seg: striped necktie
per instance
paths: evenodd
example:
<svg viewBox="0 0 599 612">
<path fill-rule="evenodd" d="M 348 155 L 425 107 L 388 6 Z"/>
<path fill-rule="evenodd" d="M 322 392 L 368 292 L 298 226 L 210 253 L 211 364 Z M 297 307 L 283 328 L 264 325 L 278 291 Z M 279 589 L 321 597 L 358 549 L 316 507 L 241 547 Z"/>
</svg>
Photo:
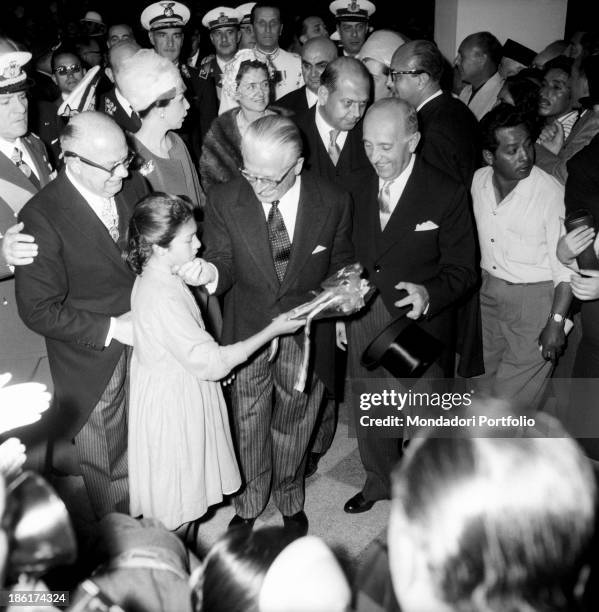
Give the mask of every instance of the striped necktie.
<svg viewBox="0 0 599 612">
<path fill-rule="evenodd" d="M 328 149 L 328 153 L 334 166 L 336 166 L 340 157 L 341 151 L 337 143 L 337 139 L 341 130 L 335 129 L 331 129 L 329 133 L 330 140 Z"/>
</svg>

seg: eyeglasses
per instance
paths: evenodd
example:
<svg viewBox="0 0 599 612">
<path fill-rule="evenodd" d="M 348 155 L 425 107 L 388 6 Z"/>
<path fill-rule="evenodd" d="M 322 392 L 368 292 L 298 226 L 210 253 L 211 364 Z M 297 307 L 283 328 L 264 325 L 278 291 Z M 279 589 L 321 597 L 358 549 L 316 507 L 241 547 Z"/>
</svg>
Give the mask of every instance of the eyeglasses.
<svg viewBox="0 0 599 612">
<path fill-rule="evenodd" d="M 110 168 L 107 168 L 80 155 L 74 152 L 68 151 L 64 151 L 63 154 L 64 157 L 69 157 L 78 158 L 82 162 L 92 167 L 103 170 L 109 173 L 112 178 L 120 166 L 127 169 L 132 162 L 135 158 L 136 154 L 130 151 L 125 159 L 125 160 L 120 161 Z"/>
<path fill-rule="evenodd" d="M 249 93 L 255 92 L 259 90 L 264 91 L 269 91 L 270 85 L 268 81 L 263 81 L 259 83 L 254 82 L 250 83 L 240 84 L 240 88 Z"/>
<path fill-rule="evenodd" d="M 287 169 L 281 178 L 277 180 L 268 178 L 254 176 L 246 171 L 245 168 L 239 168 L 240 172 L 245 179 L 251 184 L 261 183 L 268 189 L 273 189 L 279 186 L 285 179 L 296 165 L 298 160 L 295 160 L 293 164 Z"/>
<path fill-rule="evenodd" d="M 392 81 L 396 81 L 400 75 L 413 75 L 428 74 L 427 70 L 416 69 L 418 70 L 408 70 L 398 71 L 391 69 L 389 71 L 389 76 L 391 77 Z"/>
<path fill-rule="evenodd" d="M 82 66 L 74 64 L 69 66 L 57 66 L 54 72 L 60 76 L 65 76 L 71 74 L 79 74 L 82 70 Z"/>
</svg>

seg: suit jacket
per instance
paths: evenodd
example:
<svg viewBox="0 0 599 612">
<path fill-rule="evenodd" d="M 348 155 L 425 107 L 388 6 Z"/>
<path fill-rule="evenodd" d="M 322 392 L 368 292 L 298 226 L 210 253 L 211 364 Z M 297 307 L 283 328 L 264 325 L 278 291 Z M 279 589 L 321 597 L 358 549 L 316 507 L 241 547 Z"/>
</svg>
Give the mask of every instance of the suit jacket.
<svg viewBox="0 0 599 612">
<path fill-rule="evenodd" d="M 61 152 L 59 137 L 67 123 L 67 121 L 56 114 L 63 100 L 59 98 L 51 102 L 41 100 L 38 104 L 36 132 L 44 143 L 50 155 L 50 161 L 54 168 L 62 168 L 63 162 L 60 156 Z"/>
<path fill-rule="evenodd" d="M 319 176 L 327 179 L 337 185 L 342 185 L 344 189 L 350 192 L 355 204 L 359 203 L 363 188 L 363 180 L 371 173 L 372 169 L 364 151 L 362 140 L 362 122 L 360 121 L 348 134 L 336 166 L 332 162 L 328 154 L 327 148 L 321 138 L 316 125 L 315 116 L 318 105 L 303 114 L 293 118 L 302 133 L 304 142 L 304 154 L 306 168 Z"/>
<path fill-rule="evenodd" d="M 215 89 L 211 80 L 206 77 L 201 77 L 199 70 L 181 63 L 179 67 L 182 78 L 186 86 L 185 95 L 190 105 L 187 115 L 182 126 L 177 132 L 184 140 L 197 163 L 200 159 L 202 142 L 212 122 L 218 113 L 218 103 Z"/>
<path fill-rule="evenodd" d="M 276 105 L 292 111 L 296 115 L 300 115 L 308 112 L 309 109 L 306 94 L 306 87 L 305 85 L 300 88 L 290 92 L 276 101 Z"/>
<path fill-rule="evenodd" d="M 209 79 L 213 84 L 218 99 L 220 100 L 220 96 L 222 87 L 223 73 L 220 66 L 217 61 L 216 56 L 217 55 L 211 54 L 201 59 L 199 69 L 199 77 L 205 79 Z"/>
<path fill-rule="evenodd" d="M 353 262 L 353 249 L 351 243 L 351 214 L 349 197 L 329 183 L 307 173 L 303 173 L 293 243 L 285 277 L 280 284 L 277 278 L 272 257 L 263 208 L 246 179 L 238 178 L 227 183 L 216 185 L 209 191 L 203 240 L 206 247 L 205 258 L 215 264 L 220 274 L 216 294 L 224 294 L 223 345 L 245 339 L 261 330 L 276 316 L 312 299 L 311 290 L 318 290 L 321 282 L 345 265 Z M 334 344 L 334 325 L 325 321 L 317 321 L 314 326 L 314 369 L 327 387 L 333 390 L 334 374 L 333 362 Z M 303 337 L 300 333 L 295 336 L 301 344 Z"/>
<path fill-rule="evenodd" d="M 599 133 L 582 149 L 567 162 L 568 173 L 565 188 L 565 200 L 566 212 L 570 212 L 580 208 L 586 208 L 594 215 L 596 227 L 599 220 Z"/>
<path fill-rule="evenodd" d="M 121 256 L 125 244 L 128 225 L 135 203 L 148 192 L 142 176 L 133 175 L 123 181 L 123 187 L 115 198 L 119 219 L 120 242 L 115 243 L 98 217 L 62 171 L 56 179 L 30 200 L 20 213 L 20 218 L 39 244 L 39 254 L 31 265 L 19 267 L 16 272 L 17 301 L 20 315 L 28 327 L 45 337 L 58 405 L 59 434 L 72 438 L 86 421 L 108 383 L 124 347 L 115 340 L 105 347 L 111 316 L 118 316 L 130 310 L 130 297 L 134 276 Z"/>
<path fill-rule="evenodd" d="M 4 260 L 0 250 L 0 372 L 12 372 L 14 382 L 23 382 L 33 380 L 50 384 L 51 380 L 36 378 L 40 361 L 46 357 L 46 349 L 43 338 L 26 327 L 19 317 L 15 294 L 15 282 L 13 273 Z M 17 215 L 26 202 L 37 193 L 37 189 L 9 158 L 0 153 L 0 234 L 4 234 L 8 228 L 17 223 Z M 34 162 L 42 187 L 50 182 L 52 174 L 44 145 L 37 136 L 30 134 L 21 138 L 22 146 L 27 149 Z M 30 228 L 26 225 L 23 232 L 29 232 Z"/>
<path fill-rule="evenodd" d="M 99 97 L 97 106 L 97 110 L 111 117 L 119 126 L 125 132 L 135 133 L 141 128 L 141 120 L 139 116 L 134 110 L 130 117 L 127 112 L 123 107 L 116 96 L 114 87 L 107 92 Z"/>
<path fill-rule="evenodd" d="M 417 151 L 428 163 L 445 172 L 464 185 L 469 191 L 474 173 L 481 163 L 481 139 L 477 120 L 471 110 L 461 101 L 453 97 L 450 93 L 445 92 L 428 102 L 418 111 L 418 118 L 420 126 L 421 138 Z"/>
<path fill-rule="evenodd" d="M 587 145 L 599 131 L 599 112 L 589 110 L 576 121 L 558 154 L 554 154 L 541 144 L 535 143 L 536 158 L 535 163 L 541 168 L 553 176 L 564 185 L 568 177 L 568 160 Z"/>
<path fill-rule="evenodd" d="M 360 205 L 354 208 L 353 239 L 357 258 L 365 267 L 369 280 L 377 287 L 389 313 L 394 318 L 400 313 L 393 303 L 401 297 L 395 286 L 400 280 L 425 285 L 430 297 L 430 306 L 426 317 L 417 324 L 447 344 L 451 342 L 454 329 L 453 306 L 477 282 L 474 226 L 466 189 L 462 184 L 417 157 L 411 174 L 404 190 L 385 228 L 381 232 L 378 201 L 379 179 L 373 171 L 363 185 L 364 196 Z M 438 227 L 425 231 L 416 231 L 416 227 L 427 222 Z"/>
</svg>

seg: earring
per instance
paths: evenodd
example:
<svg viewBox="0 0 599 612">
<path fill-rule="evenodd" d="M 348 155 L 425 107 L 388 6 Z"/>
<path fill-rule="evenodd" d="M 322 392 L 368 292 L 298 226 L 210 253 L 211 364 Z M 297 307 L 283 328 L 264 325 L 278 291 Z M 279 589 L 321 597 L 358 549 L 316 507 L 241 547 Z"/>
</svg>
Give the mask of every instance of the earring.
<svg viewBox="0 0 599 612">
<path fill-rule="evenodd" d="M 163 120 L 165 118 L 165 114 L 164 111 L 162 111 L 160 112 L 160 116 Z"/>
</svg>

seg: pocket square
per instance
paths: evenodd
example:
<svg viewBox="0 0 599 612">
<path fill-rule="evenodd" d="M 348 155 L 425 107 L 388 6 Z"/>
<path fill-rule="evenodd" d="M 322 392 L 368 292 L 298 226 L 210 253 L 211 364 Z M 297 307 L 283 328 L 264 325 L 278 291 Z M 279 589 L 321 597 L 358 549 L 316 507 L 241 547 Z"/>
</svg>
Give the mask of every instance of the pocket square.
<svg viewBox="0 0 599 612">
<path fill-rule="evenodd" d="M 316 246 L 312 253 L 312 255 L 317 254 L 328 249 L 326 247 L 322 245 L 317 245 L 319 246 Z"/>
<path fill-rule="evenodd" d="M 429 220 L 429 221 L 424 222 L 416 225 L 415 230 L 416 231 L 428 231 L 436 229 L 438 229 L 439 226 L 435 223 L 434 222 Z"/>
</svg>

